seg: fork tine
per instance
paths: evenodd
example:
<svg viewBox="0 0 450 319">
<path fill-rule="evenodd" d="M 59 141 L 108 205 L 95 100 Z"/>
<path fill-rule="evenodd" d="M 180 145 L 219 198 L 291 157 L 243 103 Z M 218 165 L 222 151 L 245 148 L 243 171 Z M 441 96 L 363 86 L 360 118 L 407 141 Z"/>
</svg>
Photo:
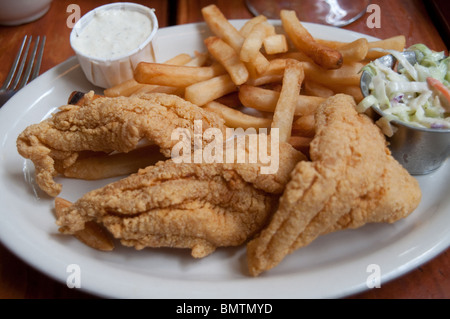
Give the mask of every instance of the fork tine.
<svg viewBox="0 0 450 319">
<path fill-rule="evenodd" d="M 30 36 L 27 42 L 24 55 L 22 57 L 19 67 L 19 69 L 16 75 L 13 83 L 10 89 L 14 90 L 19 82 L 20 78 L 21 78 L 24 66 L 27 59 L 28 53 L 30 46 L 32 38 L 32 36 Z"/>
<path fill-rule="evenodd" d="M 5 90 L 8 88 L 12 81 L 13 77 L 15 73 L 21 56 L 27 39 L 27 36 L 25 35 L 18 53 L 17 54 L 12 66 L 3 85 L 0 89 L 1 90 Z"/>
<path fill-rule="evenodd" d="M 33 47 L 33 49 L 28 61 L 26 69 L 21 82 L 17 89 L 18 90 L 24 87 L 27 83 L 30 77 L 31 72 L 32 68 L 36 61 L 35 62 L 36 54 L 37 50 L 40 39 L 40 37 L 38 36 L 35 43 Z"/>
<path fill-rule="evenodd" d="M 42 40 L 40 44 L 37 60 L 35 62 L 34 68 L 30 80 L 31 81 L 36 78 L 39 74 L 40 69 L 43 55 L 45 43 L 46 41 L 46 36 L 43 36 Z"/>
</svg>

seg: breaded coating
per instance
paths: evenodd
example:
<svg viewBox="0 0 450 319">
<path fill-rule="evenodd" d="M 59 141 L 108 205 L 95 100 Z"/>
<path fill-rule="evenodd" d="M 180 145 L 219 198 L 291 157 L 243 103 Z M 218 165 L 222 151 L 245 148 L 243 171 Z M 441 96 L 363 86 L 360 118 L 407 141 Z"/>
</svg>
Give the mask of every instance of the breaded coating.
<svg viewBox="0 0 450 319">
<path fill-rule="evenodd" d="M 290 173 L 298 161 L 305 159 L 304 155 L 297 151 L 290 144 L 282 143 L 279 147 L 279 169 L 274 174 L 261 174 L 261 167 L 266 165 L 260 162 L 254 163 L 176 163 L 172 160 L 162 161 L 153 166 L 149 166 L 128 177 L 86 194 L 72 205 L 58 212 L 57 221 L 61 232 L 67 234 L 75 234 L 83 229 L 88 222 L 95 222 L 104 226 L 124 245 L 141 249 L 145 247 L 167 247 L 190 248 L 194 257 L 203 257 L 214 251 L 216 247 L 241 245 L 260 231 L 276 208 L 278 199 L 290 177 Z"/>
<path fill-rule="evenodd" d="M 168 247 L 191 248 L 193 257 L 203 257 L 214 251 L 215 247 L 240 245 L 264 224 L 275 202 L 275 197 L 266 196 L 265 192 L 255 189 L 234 172 L 226 172 L 222 175 L 219 171 L 211 169 L 207 166 L 196 164 L 175 164 L 169 160 L 146 168 L 124 179 L 88 193 L 64 211 L 57 221 L 62 233 L 73 234 L 85 228 L 85 223 L 92 220 L 104 225 L 115 238 L 120 238 L 122 244 L 140 249 L 147 247 Z"/>
<path fill-rule="evenodd" d="M 67 105 L 60 107 L 59 111 L 49 118 L 40 123 L 29 126 L 20 134 L 17 140 L 17 148 L 20 155 L 34 162 L 36 174 L 36 180 L 40 188 L 51 196 L 56 196 L 60 193 L 62 185 L 55 182 L 53 178 L 75 163 L 82 154 L 87 151 L 110 153 L 115 152 L 128 152 L 135 149 L 142 140 L 159 146 L 163 155 L 170 157 L 171 148 L 177 142 L 171 139 L 171 134 L 175 128 L 186 128 L 194 137 L 194 120 L 202 120 L 202 131 L 212 127 L 222 130 L 226 129 L 223 121 L 218 115 L 207 111 L 177 96 L 159 93 L 147 94 L 130 97 L 97 97 L 91 92 L 81 105 Z"/>
<path fill-rule="evenodd" d="M 377 126 L 366 116 L 355 112 L 355 102 L 350 96 L 339 94 L 330 98 L 319 107 L 316 114 L 316 133 L 310 147 L 310 162 L 300 161 L 292 172 L 290 180 L 280 200 L 279 207 L 266 228 L 254 239 L 247 244 L 248 269 L 251 275 L 256 276 L 276 266 L 290 253 L 309 244 L 320 235 L 340 229 L 359 227 L 370 222 L 393 222 L 410 214 L 418 205 L 421 199 L 421 192 L 417 181 L 391 156 L 384 137 Z"/>
</svg>

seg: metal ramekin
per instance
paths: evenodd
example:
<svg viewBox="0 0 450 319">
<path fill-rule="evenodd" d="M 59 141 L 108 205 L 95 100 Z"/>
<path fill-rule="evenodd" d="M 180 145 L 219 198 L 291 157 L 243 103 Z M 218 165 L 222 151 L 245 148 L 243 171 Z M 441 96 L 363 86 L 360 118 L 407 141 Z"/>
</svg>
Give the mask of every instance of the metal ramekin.
<svg viewBox="0 0 450 319">
<path fill-rule="evenodd" d="M 395 128 L 395 132 L 391 137 L 387 137 L 389 148 L 394 158 L 413 175 L 421 175 L 430 173 L 438 169 L 445 161 L 450 154 L 450 129 L 437 129 L 419 128 L 397 120 L 392 120 L 391 125 Z M 372 80 L 370 72 L 364 71 L 361 76 L 360 84 L 362 93 L 365 97 L 369 95 L 369 86 Z M 381 63 L 390 68 L 394 67 L 396 60 L 392 55 L 387 55 L 378 59 Z M 379 108 L 372 106 L 374 120 L 376 120 L 385 114 Z M 413 64 L 416 59 L 414 52 L 410 51 L 406 51 L 402 54 Z"/>
</svg>

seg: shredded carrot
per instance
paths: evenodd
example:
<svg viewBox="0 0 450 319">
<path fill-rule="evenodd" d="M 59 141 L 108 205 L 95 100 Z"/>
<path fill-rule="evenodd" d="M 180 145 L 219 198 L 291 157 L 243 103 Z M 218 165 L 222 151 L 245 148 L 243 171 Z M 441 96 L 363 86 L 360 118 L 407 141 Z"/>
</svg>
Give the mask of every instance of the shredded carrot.
<svg viewBox="0 0 450 319">
<path fill-rule="evenodd" d="M 442 94 L 449 103 L 450 103 L 450 91 L 443 83 L 436 79 L 431 77 L 427 77 L 427 81 L 428 85 L 436 89 L 440 92 L 442 93 Z"/>
</svg>

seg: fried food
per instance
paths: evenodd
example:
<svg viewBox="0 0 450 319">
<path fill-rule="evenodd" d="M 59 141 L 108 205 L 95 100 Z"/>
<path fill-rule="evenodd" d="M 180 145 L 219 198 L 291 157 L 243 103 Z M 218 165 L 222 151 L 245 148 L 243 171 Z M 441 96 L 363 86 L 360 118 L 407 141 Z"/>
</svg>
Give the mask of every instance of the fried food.
<svg viewBox="0 0 450 319">
<path fill-rule="evenodd" d="M 266 112 L 273 112 L 275 108 L 280 95 L 280 92 L 249 85 L 241 85 L 239 91 L 239 97 L 240 101 L 244 106 Z M 316 96 L 302 95 L 298 95 L 294 115 L 299 116 L 306 115 L 314 113 L 318 106 L 325 101 L 325 98 Z"/>
<path fill-rule="evenodd" d="M 249 75 L 247 69 L 245 65 L 239 58 L 235 50 L 219 37 L 211 36 L 204 40 L 205 45 L 210 53 L 215 59 L 221 63 L 230 76 L 232 80 L 235 85 L 240 85 L 246 82 Z"/>
<path fill-rule="evenodd" d="M 293 124 L 292 131 L 295 135 L 299 135 L 305 137 L 314 137 L 315 131 L 315 118 L 314 114 L 308 114 L 310 115 L 301 116 L 296 119 Z"/>
<path fill-rule="evenodd" d="M 224 74 L 225 70 L 221 64 L 216 64 L 209 66 L 204 66 L 200 67 L 196 66 L 183 66 L 161 63 L 140 62 L 137 66 L 134 73 L 134 79 L 140 83 L 166 86 L 181 87 L 186 87 L 193 84 L 210 79 L 216 76 Z"/>
<path fill-rule="evenodd" d="M 250 273 L 255 276 L 275 266 L 289 253 L 308 244 L 320 235 L 343 229 L 360 227 L 368 222 L 393 222 L 409 214 L 420 200 L 420 190 L 415 182 L 389 154 L 382 136 L 368 119 L 353 112 L 349 96 L 337 95 L 321 106 L 325 99 L 337 93 L 345 93 L 357 100 L 363 98 L 359 86 L 361 69 L 372 57 L 386 54 L 372 48 L 404 48 L 404 36 L 372 42 L 362 38 L 349 43 L 322 40 L 312 37 L 292 11 L 284 10 L 281 15 L 283 33 L 278 34 L 264 15 L 250 20 L 238 31 L 214 4 L 202 8 L 202 14 L 211 34 L 204 42 L 206 51 L 195 53 L 195 58 L 183 53 L 163 63 L 140 63 L 132 79 L 105 90 L 105 97 L 93 94 L 75 94 L 68 103 L 49 119 L 27 128 L 18 138 L 17 147 L 21 155 L 34 161 L 38 185 L 51 196 L 57 196 L 62 186 L 52 179 L 59 174 L 71 178 L 94 179 L 133 174 L 128 177 L 88 193 L 73 204 L 58 196 L 54 205 L 61 233 L 70 234 L 94 249 L 108 251 L 114 248 L 113 235 L 125 245 L 141 249 L 145 247 L 174 247 L 191 249 L 192 256 L 199 258 L 212 253 L 217 247 L 241 245 L 254 238 L 247 246 Z M 213 160 L 229 153 L 229 146 L 219 152 L 208 144 L 209 128 L 219 129 L 231 141 L 225 130 L 235 128 L 234 134 L 244 133 L 249 140 L 255 137 L 250 131 L 270 129 L 270 137 L 277 141 L 280 136 L 279 157 L 266 156 L 262 162 L 254 162 L 249 148 L 245 149 L 244 161 L 234 152 L 233 164 L 226 160 L 218 163 Z M 173 134 L 178 129 L 186 129 L 191 138 L 179 144 Z M 195 144 L 195 120 L 202 121 L 202 145 Z M 275 157 L 277 171 L 267 174 L 261 172 L 272 169 Z M 258 143 L 256 151 L 259 157 L 265 146 Z M 196 152 L 203 152 L 201 164 L 196 161 Z M 255 111 L 259 116 L 248 115 L 246 111 Z"/>
<path fill-rule="evenodd" d="M 394 222 L 409 215 L 420 204 L 421 192 L 417 181 L 391 156 L 382 133 L 369 118 L 356 112 L 354 100 L 347 95 L 339 94 L 330 98 L 319 107 L 316 116 L 315 136 L 310 145 L 310 162 L 300 161 L 292 172 L 291 179 L 280 199 L 279 208 L 272 218 L 270 223 L 259 235 L 247 245 L 248 266 L 250 274 L 255 276 L 276 266 L 289 254 L 295 250 L 307 245 L 319 236 L 334 230 L 359 227 L 370 222 Z"/>
<path fill-rule="evenodd" d="M 114 152 L 113 154 L 101 153 L 91 156 L 84 157 L 80 156 L 77 158 L 76 162 L 62 170 L 61 174 L 66 177 L 88 180 L 97 180 L 114 177 L 127 175 L 136 172 L 141 168 L 154 164 L 161 160 L 165 160 L 167 158 L 159 152 L 159 147 L 155 145 L 150 145 L 148 146 L 140 147 L 127 153 L 120 153 Z"/>
<path fill-rule="evenodd" d="M 377 49 L 401 51 L 405 50 L 406 41 L 406 37 L 403 35 L 397 35 L 383 40 L 371 41 L 366 44 L 364 43 L 365 41 L 361 38 L 356 40 L 351 43 L 336 41 L 320 39 L 316 39 L 316 41 L 322 44 L 338 50 L 344 55 L 347 55 L 347 60 L 350 52 L 347 50 L 353 46 L 355 48 L 359 46 L 358 50 L 354 51 L 350 56 L 354 56 L 349 60 L 355 60 L 356 56 L 362 57 L 362 53 L 366 50 L 364 47 L 367 46 L 367 50 L 366 54 L 363 58 L 367 61 L 373 60 L 383 56 L 390 53 L 377 50 L 370 50 L 373 49 Z M 361 51 L 356 55 L 352 55 L 357 51 Z M 345 57 L 344 62 L 345 64 Z"/>
<path fill-rule="evenodd" d="M 276 128 L 279 129 L 279 137 L 281 142 L 287 142 L 291 136 L 292 122 L 293 122 L 296 105 L 300 90 L 304 77 L 304 73 L 302 65 L 298 61 L 289 59 L 286 64 L 286 69 L 284 74 L 282 87 L 273 116 L 272 129 Z"/>
<path fill-rule="evenodd" d="M 293 10 L 281 10 L 280 15 L 283 27 L 287 35 L 299 51 L 303 52 L 311 58 L 318 65 L 325 69 L 337 69 L 341 67 L 343 63 L 343 59 L 342 55 L 339 51 L 317 42 L 302 24 Z"/>
<path fill-rule="evenodd" d="M 270 55 L 271 54 L 278 54 L 283 53 L 288 51 L 289 49 L 286 37 L 284 34 L 274 34 L 265 38 L 263 42 L 263 46 L 266 53 Z"/>
<path fill-rule="evenodd" d="M 344 62 L 348 62 L 361 61 L 365 59 L 367 55 L 369 48 L 368 40 L 364 38 L 360 38 L 339 48 L 339 52 L 342 54 Z"/>
<path fill-rule="evenodd" d="M 400 51 L 400 52 L 404 50 L 406 45 L 406 37 L 403 35 L 398 35 L 386 39 L 377 41 L 369 42 L 369 51 L 366 57 L 367 60 L 373 60 L 385 55 L 389 53 L 372 50 L 371 49 L 377 48 L 375 49 L 393 50 Z"/>
<path fill-rule="evenodd" d="M 360 72 L 364 65 L 363 63 L 357 62 L 348 63 L 343 65 L 338 69 L 328 70 L 325 71 L 320 67 L 315 64 L 307 62 L 302 62 L 305 72 L 305 78 L 322 84 L 326 86 L 340 85 L 349 86 L 359 86 L 360 82 Z"/>
<path fill-rule="evenodd" d="M 271 128 L 272 118 L 270 117 L 262 117 L 254 116 L 247 114 L 216 101 L 213 101 L 206 104 L 204 108 L 210 111 L 218 113 L 225 120 L 225 124 L 229 127 L 236 128 L 241 128 L 245 130 L 249 128 L 259 129 L 260 128 Z"/>
<path fill-rule="evenodd" d="M 242 244 L 248 237 L 254 235 L 264 224 L 275 204 L 275 197 L 268 196 L 263 192 L 244 182 L 240 176 L 231 172 L 223 176 L 217 175 L 211 170 L 205 169 L 210 165 L 186 164 L 173 165 L 168 161 L 146 168 L 138 173 L 85 195 L 72 206 L 64 211 L 63 215 L 56 222 L 61 227 L 60 231 L 66 234 L 74 234 L 84 229 L 86 223 L 93 220 L 104 225 L 124 246 L 133 246 L 137 249 L 148 247 L 172 247 L 192 249 L 192 256 L 198 258 L 207 256 L 219 246 L 233 246 Z"/>
<path fill-rule="evenodd" d="M 260 22 L 253 26 L 250 32 L 245 39 L 243 43 L 242 47 L 240 51 L 240 59 L 245 62 L 249 62 L 253 61 L 260 52 L 263 45 L 264 40 L 270 35 L 275 35 L 274 26 L 266 22 Z"/>
<path fill-rule="evenodd" d="M 231 24 L 216 5 L 212 4 L 202 8 L 201 12 L 206 23 L 213 34 L 222 39 L 235 50 L 239 55 L 246 38 Z M 260 74 L 264 72 L 270 63 L 265 56 L 260 52 L 257 52 L 256 56 L 249 62 L 248 67 L 256 70 L 256 73 Z"/>
<path fill-rule="evenodd" d="M 95 222 L 91 221 L 86 223 L 83 229 L 74 233 L 74 237 L 81 241 L 86 245 L 97 250 L 104 251 L 112 251 L 114 248 L 114 244 L 113 239 L 110 233 L 102 226 Z M 55 211 L 57 217 L 61 215 L 61 211 L 66 208 L 71 206 L 72 203 L 64 199 L 57 197 L 55 200 Z"/>
<path fill-rule="evenodd" d="M 198 82 L 189 86 L 185 90 L 185 94 L 184 98 L 188 101 L 194 104 L 199 106 L 203 106 L 208 103 L 219 98 L 236 91 L 237 87 L 229 74 L 224 74 L 204 81 Z"/>
<path fill-rule="evenodd" d="M 157 85 L 144 84 L 138 82 L 133 78 L 106 89 L 104 91 L 104 95 L 109 97 L 124 96 L 129 96 L 135 94 L 146 92 L 146 93 L 151 92 L 156 89 L 158 89 Z M 189 63 L 193 63 L 191 56 L 185 53 L 182 53 L 177 55 L 171 59 L 165 61 L 165 64 L 180 65 L 186 65 Z M 173 87 L 170 88 L 174 89 Z"/>
<path fill-rule="evenodd" d="M 86 194 L 71 206 L 62 210 L 57 220 L 61 232 L 67 234 L 76 234 L 85 229 L 87 223 L 93 222 L 103 225 L 114 237 L 119 239 L 123 245 L 142 249 L 146 247 L 166 247 L 189 248 L 193 257 L 199 258 L 207 256 L 214 251 L 216 247 L 241 245 L 258 232 L 267 222 L 276 207 L 277 200 L 289 178 L 290 172 L 298 161 L 305 158 L 288 144 L 281 144 L 280 149 L 280 167 L 276 174 L 260 175 L 260 163 L 213 163 L 209 164 L 185 163 L 175 163 L 171 159 L 148 167 L 128 177 Z"/>
<path fill-rule="evenodd" d="M 62 185 L 55 182 L 53 178 L 73 165 L 87 151 L 108 153 L 115 152 L 127 153 L 135 149 L 144 143 L 156 144 L 164 156 L 170 157 L 172 148 L 176 142 L 171 139 L 171 132 L 177 128 L 185 128 L 194 135 L 194 120 L 202 120 L 202 130 L 212 127 L 225 131 L 224 120 L 214 113 L 202 109 L 176 96 L 156 93 L 129 97 L 94 97 L 92 92 L 85 99 L 83 105 L 67 105 L 60 107 L 59 111 L 50 118 L 26 128 L 19 136 L 17 140 L 17 149 L 22 156 L 33 161 L 36 173 L 36 181 L 40 188 L 53 197 L 60 193 Z"/>
<path fill-rule="evenodd" d="M 253 18 L 248 20 L 241 28 L 239 31 L 240 34 L 245 38 L 249 35 L 255 25 L 259 23 L 267 21 L 267 17 L 263 15 L 258 15 Z"/>
</svg>

